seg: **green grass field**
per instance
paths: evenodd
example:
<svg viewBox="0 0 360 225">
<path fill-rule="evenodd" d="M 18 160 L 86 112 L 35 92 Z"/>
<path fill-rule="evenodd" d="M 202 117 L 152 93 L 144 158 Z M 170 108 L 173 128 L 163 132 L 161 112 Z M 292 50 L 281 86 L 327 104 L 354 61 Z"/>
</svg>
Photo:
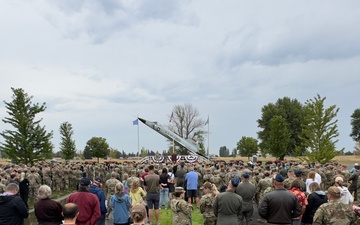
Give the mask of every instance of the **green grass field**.
<svg viewBox="0 0 360 225">
<path fill-rule="evenodd" d="M 172 224 L 172 213 L 171 209 L 161 209 L 160 212 L 160 220 L 159 218 L 160 225 L 165 225 Z M 203 217 L 198 208 L 197 209 L 195 205 L 192 206 L 194 206 L 194 210 L 192 213 L 192 225 L 203 225 Z M 152 220 L 155 221 L 155 218 Z"/>
</svg>

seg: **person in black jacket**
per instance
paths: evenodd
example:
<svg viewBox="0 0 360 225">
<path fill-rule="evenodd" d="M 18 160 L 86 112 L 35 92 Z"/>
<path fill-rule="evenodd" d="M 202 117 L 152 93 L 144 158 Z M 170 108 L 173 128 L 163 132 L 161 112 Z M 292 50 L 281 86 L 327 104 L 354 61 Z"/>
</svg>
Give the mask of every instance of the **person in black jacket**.
<svg viewBox="0 0 360 225">
<path fill-rule="evenodd" d="M 20 188 L 19 193 L 21 198 L 25 204 L 28 209 L 29 188 L 29 184 L 30 186 L 29 180 L 28 180 L 26 175 L 27 171 L 25 169 L 25 171 L 20 173 L 20 177 L 19 188 Z"/>
<path fill-rule="evenodd" d="M 327 203 L 328 199 L 326 193 L 320 189 L 320 186 L 315 182 L 311 184 L 310 184 L 309 188 L 311 192 L 312 193 L 308 195 L 308 204 L 302 218 L 302 223 L 307 225 L 311 225 L 313 222 L 313 218 L 316 211 L 319 207 L 321 205 L 325 203 Z"/>
<path fill-rule="evenodd" d="M 358 178 L 360 174 L 359 171 L 359 166 L 355 166 L 355 169 L 352 175 L 349 179 L 350 184 L 351 183 L 348 189 L 352 195 L 353 193 L 354 195 L 354 201 L 358 201 L 357 196 L 357 188 Z"/>
<path fill-rule="evenodd" d="M 11 183 L 7 185 L 6 190 L 1 196 L 0 194 L 0 224 L 3 225 L 7 224 L 16 225 L 23 225 L 24 223 L 24 218 L 28 218 L 28 209 L 23 201 L 18 195 L 19 191 L 19 187 L 16 183 Z"/>
<path fill-rule="evenodd" d="M 298 218 L 301 214 L 301 209 L 298 200 L 297 196 L 287 191 L 284 186 L 284 179 L 282 175 L 278 174 L 275 177 L 273 184 L 275 188 L 275 190 L 266 194 L 263 199 L 260 203 L 258 209 L 259 216 L 267 220 L 267 224 L 285 224 L 289 225 L 292 224 L 292 218 Z"/>
</svg>

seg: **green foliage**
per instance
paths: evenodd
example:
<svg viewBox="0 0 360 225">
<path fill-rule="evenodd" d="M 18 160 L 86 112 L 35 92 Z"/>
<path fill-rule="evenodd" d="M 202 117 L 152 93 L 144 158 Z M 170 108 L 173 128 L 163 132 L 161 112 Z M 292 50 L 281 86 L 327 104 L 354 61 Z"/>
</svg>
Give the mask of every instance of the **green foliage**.
<svg viewBox="0 0 360 225">
<path fill-rule="evenodd" d="M 121 154 L 117 149 L 113 148 L 110 147 L 109 152 L 109 156 L 110 158 L 115 159 L 119 158 L 120 153 Z"/>
<path fill-rule="evenodd" d="M 289 145 L 290 140 L 290 136 L 291 136 L 287 128 L 287 124 L 285 120 L 282 116 L 274 116 L 270 121 L 270 128 L 268 144 L 268 149 L 269 153 L 275 157 L 280 159 L 283 160 L 285 156 L 288 152 L 287 149 Z"/>
<path fill-rule="evenodd" d="M 74 158 L 76 153 L 76 149 L 75 140 L 72 139 L 74 132 L 72 126 L 69 122 L 65 122 L 60 125 L 60 129 L 59 129 L 61 137 L 60 148 L 61 153 L 62 157 L 66 160 L 70 160 Z"/>
<path fill-rule="evenodd" d="M 203 135 L 200 133 L 201 134 L 197 134 L 197 138 L 196 139 L 198 140 L 198 144 L 200 149 L 197 153 L 201 154 L 202 155 L 206 155 L 206 152 L 205 147 L 203 141 Z"/>
<path fill-rule="evenodd" d="M 4 139 L 5 143 L 1 143 L 0 150 L 15 163 L 33 164 L 39 161 L 52 158 L 53 152 L 52 153 L 53 147 L 51 140 L 53 133 L 45 131 L 45 126 L 41 128 L 40 123 L 43 119 L 35 120 L 36 115 L 46 110 L 46 106 L 44 102 L 42 105 L 37 104 L 33 104 L 31 100 L 33 97 L 24 92 L 24 90 L 20 88 L 19 89 L 11 88 L 13 92 L 12 101 L 8 103 L 4 101 L 9 117 L 5 117 L 2 121 L 13 126 L 14 130 L 6 130 L 1 133 L 0 134 Z"/>
<path fill-rule="evenodd" d="M 253 155 L 257 154 L 258 150 L 258 140 L 254 138 L 250 137 L 245 137 L 244 135 L 239 142 L 237 144 L 237 149 L 239 152 L 240 156 L 244 157 L 248 157 L 249 160 Z"/>
<path fill-rule="evenodd" d="M 360 157 L 360 141 L 359 141 L 357 142 L 356 143 L 354 153 L 356 156 L 356 157 Z"/>
<path fill-rule="evenodd" d="M 84 154 L 85 158 L 87 158 L 96 157 L 98 160 L 99 163 L 99 158 L 103 158 L 109 155 L 109 146 L 105 138 L 99 137 L 94 137 L 87 141 L 86 145 L 84 149 Z"/>
<path fill-rule="evenodd" d="M 222 146 L 221 148 L 220 146 L 219 152 L 219 156 L 222 157 L 227 157 L 231 154 L 229 154 L 229 149 L 226 148 L 226 146 Z"/>
<path fill-rule="evenodd" d="M 352 131 L 350 135 L 354 141 L 359 141 L 360 139 L 360 108 L 359 108 L 355 110 L 351 116 L 352 119 L 351 120 Z"/>
<path fill-rule="evenodd" d="M 142 157 L 146 157 L 147 155 L 147 150 L 143 147 L 142 146 L 140 156 Z"/>
<path fill-rule="evenodd" d="M 339 151 L 335 151 L 335 145 L 339 140 L 332 140 L 339 136 L 337 125 L 337 121 L 335 119 L 339 110 L 335 105 L 329 106 L 331 107 L 325 109 L 324 106 L 325 96 L 323 99 L 319 94 L 313 99 L 307 100 L 305 104 L 306 124 L 307 125 L 303 125 L 303 132 L 305 136 L 303 139 L 304 143 L 307 148 L 304 159 L 309 162 L 318 162 L 323 164 L 328 162 L 340 153 L 343 149 Z"/>
<path fill-rule="evenodd" d="M 281 116 L 284 120 L 287 130 L 290 136 L 286 148 L 286 155 L 295 155 L 296 153 L 300 154 L 305 150 L 302 146 L 303 139 L 299 139 L 302 134 L 302 127 L 301 125 L 305 123 L 304 116 L 304 112 L 303 105 L 296 99 L 290 99 L 289 97 L 285 97 L 281 99 L 278 99 L 275 104 L 271 103 L 262 107 L 262 114 L 261 119 L 257 119 L 258 125 L 262 130 L 258 132 L 258 138 L 262 141 L 259 145 L 263 156 L 264 154 L 269 153 L 270 137 L 271 132 L 270 121 L 276 116 Z M 300 149 L 300 151 L 296 151 L 296 149 Z M 276 154 L 279 155 L 285 155 L 283 154 Z"/>
</svg>

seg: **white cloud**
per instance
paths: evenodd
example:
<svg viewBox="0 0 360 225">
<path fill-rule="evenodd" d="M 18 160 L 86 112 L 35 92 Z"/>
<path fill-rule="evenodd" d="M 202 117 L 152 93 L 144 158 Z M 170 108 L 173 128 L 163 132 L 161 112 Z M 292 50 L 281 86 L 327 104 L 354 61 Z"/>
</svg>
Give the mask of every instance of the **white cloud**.
<svg viewBox="0 0 360 225">
<path fill-rule="evenodd" d="M 352 149 L 354 143 L 348 136 L 350 129 L 350 114 L 356 109 L 360 67 L 360 31 L 355 27 L 360 21 L 358 1 L 340 2 L 319 1 L 315 2 L 229 1 L 114 1 L 110 0 L 20 1 L 0 2 L 0 60 L 1 100 L 9 101 L 12 95 L 10 87 L 20 87 L 34 97 L 34 102 L 47 102 L 48 109 L 42 116 L 47 127 L 55 132 L 54 142 L 56 147 L 59 141 L 58 128 L 62 122 L 69 121 L 74 127 L 78 145 L 82 146 L 93 136 L 105 136 L 115 148 L 133 151 L 137 149 L 136 129 L 130 123 L 137 115 L 164 123 L 168 121 L 167 116 L 174 105 L 189 102 L 198 107 L 204 118 L 210 115 L 211 123 L 210 149 L 215 153 L 219 147 L 225 145 L 231 149 L 242 136 L 256 137 L 257 126 L 256 121 L 260 116 L 262 106 L 285 96 L 296 98 L 302 102 L 319 94 L 327 97 L 327 105 L 335 104 L 340 107 L 339 118 L 340 141 L 337 146 Z M 151 149 L 166 149 L 166 142 L 147 128 L 141 128 L 141 145 Z M 5 116 L 4 104 L 0 104 L 0 118 Z"/>
</svg>

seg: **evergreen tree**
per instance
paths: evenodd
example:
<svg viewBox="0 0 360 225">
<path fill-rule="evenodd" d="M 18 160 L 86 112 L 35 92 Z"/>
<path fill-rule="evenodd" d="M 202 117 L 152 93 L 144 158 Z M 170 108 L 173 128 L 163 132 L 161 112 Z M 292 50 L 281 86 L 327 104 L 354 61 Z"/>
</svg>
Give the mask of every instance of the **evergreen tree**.
<svg viewBox="0 0 360 225">
<path fill-rule="evenodd" d="M 229 149 L 226 148 L 226 146 L 222 146 L 221 148 L 220 146 L 219 152 L 219 156 L 222 157 L 228 157 L 229 155 Z"/>
<path fill-rule="evenodd" d="M 354 141 L 356 141 L 360 140 L 360 108 L 359 108 L 355 110 L 351 116 L 352 119 L 351 120 L 352 131 L 350 135 Z"/>
<path fill-rule="evenodd" d="M 339 136 L 336 117 L 339 110 L 335 105 L 329 106 L 331 107 L 325 109 L 324 106 L 325 96 L 323 99 L 319 94 L 313 99 L 307 100 L 305 104 L 306 125 L 303 125 L 303 132 L 306 138 L 303 138 L 306 149 L 307 148 L 304 159 L 309 162 L 318 162 L 323 164 L 328 162 L 340 153 L 343 149 L 338 152 L 335 148 L 335 144 L 339 141 L 333 139 Z"/>
<path fill-rule="evenodd" d="M 20 88 L 16 89 L 11 87 L 13 93 L 11 102 L 6 102 L 4 101 L 9 117 L 5 117 L 2 121 L 13 126 L 14 130 L 6 130 L 1 133 L 0 134 L 4 139 L 5 142 L 0 144 L 0 151 L 4 152 L 14 163 L 34 164 L 35 163 L 42 160 L 52 158 L 53 152 L 53 146 L 51 142 L 51 139 L 53 135 L 52 131 L 48 133 L 45 129 L 45 126 L 40 126 L 41 119 L 35 121 L 35 117 L 46 109 L 45 103 L 41 104 L 33 104 L 31 100 L 34 96 L 29 96 Z"/>
<path fill-rule="evenodd" d="M 61 137 L 60 148 L 61 154 L 64 160 L 65 159 L 67 161 L 73 159 L 76 153 L 76 149 L 75 140 L 73 140 L 73 136 L 74 132 L 72 126 L 69 122 L 65 122 L 60 125 L 60 129 L 59 129 Z"/>
</svg>

